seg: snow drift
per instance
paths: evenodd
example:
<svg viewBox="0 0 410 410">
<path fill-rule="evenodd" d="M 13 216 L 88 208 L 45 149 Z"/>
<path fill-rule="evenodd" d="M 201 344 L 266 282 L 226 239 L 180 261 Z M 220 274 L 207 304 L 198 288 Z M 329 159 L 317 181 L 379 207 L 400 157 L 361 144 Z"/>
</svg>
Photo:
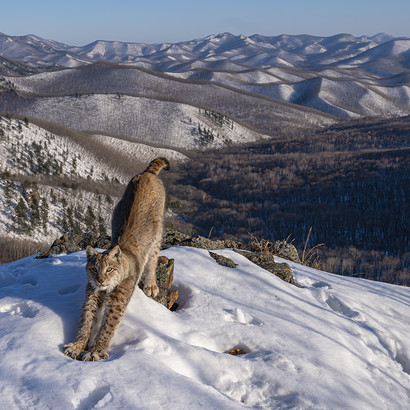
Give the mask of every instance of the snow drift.
<svg viewBox="0 0 410 410">
<path fill-rule="evenodd" d="M 177 246 L 160 253 L 175 260 L 175 284 L 179 289 L 179 310 L 171 312 L 136 290 L 110 348 L 108 360 L 97 362 L 74 361 L 63 354 L 61 347 L 75 337 L 86 281 L 84 251 L 41 259 L 30 257 L 0 267 L 0 324 L 1 340 L 0 373 L 3 409 L 26 408 L 133 408 L 148 409 L 171 408 L 243 408 L 400 409 L 405 407 L 410 398 L 410 323 L 410 289 L 381 283 L 332 275 L 290 262 L 297 286 L 286 283 L 231 250 L 216 250 L 239 265 L 234 269 L 218 265 L 205 250 Z M 238 357 L 227 354 L 232 348 L 241 348 L 247 353 Z"/>
</svg>

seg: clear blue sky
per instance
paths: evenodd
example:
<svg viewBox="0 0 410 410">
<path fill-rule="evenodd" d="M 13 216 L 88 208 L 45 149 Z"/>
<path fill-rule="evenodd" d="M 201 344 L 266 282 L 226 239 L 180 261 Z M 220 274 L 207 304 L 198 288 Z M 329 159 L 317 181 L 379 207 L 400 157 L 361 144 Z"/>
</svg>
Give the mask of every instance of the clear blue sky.
<svg viewBox="0 0 410 410">
<path fill-rule="evenodd" d="M 308 34 L 325 36 L 342 33 L 357 35 L 372 35 L 383 32 L 398 36 L 410 37 L 410 0 L 246 0 L 184 0 L 180 1 L 152 0 L 9 0 L 1 2 L 0 11 L 0 32 L 10 35 L 36 34 L 41 37 L 58 41 L 72 45 L 84 45 L 95 40 L 113 40 L 151 43 L 184 41 L 228 31 L 234 34 L 252 35 L 256 33 L 266 35 L 293 34 Z"/>
</svg>

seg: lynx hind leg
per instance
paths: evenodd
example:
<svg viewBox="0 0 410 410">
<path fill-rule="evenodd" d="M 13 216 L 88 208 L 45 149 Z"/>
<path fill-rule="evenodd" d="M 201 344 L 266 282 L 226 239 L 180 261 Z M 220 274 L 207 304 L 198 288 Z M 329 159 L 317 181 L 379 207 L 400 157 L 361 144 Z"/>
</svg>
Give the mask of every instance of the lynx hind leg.
<svg viewBox="0 0 410 410">
<path fill-rule="evenodd" d="M 153 248 L 148 258 L 148 260 L 144 270 L 143 278 L 144 282 L 144 286 L 143 291 L 148 296 L 157 297 L 159 290 L 156 279 L 156 270 L 158 261 L 158 257 L 160 249 L 160 243 L 157 243 Z"/>
</svg>

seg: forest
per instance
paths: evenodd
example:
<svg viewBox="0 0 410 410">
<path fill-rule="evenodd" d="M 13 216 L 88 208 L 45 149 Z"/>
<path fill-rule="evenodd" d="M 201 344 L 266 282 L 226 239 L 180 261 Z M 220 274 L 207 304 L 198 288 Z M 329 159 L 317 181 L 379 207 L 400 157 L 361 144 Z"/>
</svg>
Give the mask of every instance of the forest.
<svg viewBox="0 0 410 410">
<path fill-rule="evenodd" d="M 329 127 L 284 133 L 263 141 L 211 150 L 186 151 L 189 161 L 184 162 L 172 161 L 172 171 L 161 174 L 168 192 L 167 206 L 170 211 L 166 223 L 190 234 L 197 234 L 214 239 L 233 239 L 247 244 L 253 239 L 264 241 L 286 240 L 292 242 L 302 255 L 304 248 L 315 249 L 313 264 L 323 270 L 343 275 L 356 276 L 410 286 L 410 218 L 408 210 L 410 195 L 410 116 L 386 120 L 374 119 L 351 120 Z M 66 231 L 79 232 L 88 229 L 104 233 L 109 231 L 109 217 L 111 210 L 124 188 L 124 176 L 143 170 L 146 164 L 143 158 L 132 160 L 90 140 L 88 135 L 72 132 L 43 123 L 57 135 L 68 135 L 70 143 L 60 143 L 61 154 L 49 149 L 56 138 L 47 132 L 40 148 L 39 142 L 9 145 L 13 153 L 9 165 L 15 169 L 28 168 L 33 175 L 12 174 L 4 168 L 0 174 L 7 209 L 14 207 L 15 233 L 36 229 L 46 230 L 54 223 Z M 26 240 L 1 238 L 0 261 L 6 262 L 44 249 L 48 245 Z M 99 163 L 118 171 L 107 177 L 103 172 L 97 181 L 92 171 Z M 204 114 L 213 121 L 229 123 L 229 118 L 207 110 Z M 80 161 L 88 162 L 91 174 L 80 177 L 77 166 Z M 48 206 L 58 211 L 56 221 L 50 222 Z M 85 204 L 83 195 L 95 205 L 93 215 Z M 21 119 L 16 128 L 26 127 L 28 120 Z M 8 141 L 8 132 L 5 128 L 1 137 L 4 143 Z M 92 160 L 87 156 L 84 152 L 92 152 Z M 113 176 L 122 174 L 121 182 Z M 58 155 L 62 156 L 63 170 Z"/>
<path fill-rule="evenodd" d="M 372 119 L 351 121 L 313 133 L 305 133 L 244 146 L 197 153 L 189 163 L 181 165 L 168 185 L 174 207 L 190 225 L 193 232 L 207 236 L 212 229 L 212 235 L 221 238 L 232 238 L 247 242 L 251 235 L 271 241 L 289 238 L 301 251 L 311 227 L 310 245 L 324 245 L 318 248 L 321 269 L 345 275 L 357 275 L 368 278 L 410 285 L 410 218 L 408 206 L 410 199 L 410 117 L 392 120 L 376 120 Z"/>
</svg>

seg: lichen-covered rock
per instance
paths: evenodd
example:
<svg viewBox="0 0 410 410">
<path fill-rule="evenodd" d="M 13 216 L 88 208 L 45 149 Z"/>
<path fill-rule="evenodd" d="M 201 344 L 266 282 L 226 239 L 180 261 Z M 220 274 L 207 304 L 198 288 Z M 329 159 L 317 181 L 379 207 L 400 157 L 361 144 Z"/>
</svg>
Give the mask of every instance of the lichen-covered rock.
<svg viewBox="0 0 410 410">
<path fill-rule="evenodd" d="M 95 248 L 106 249 L 110 246 L 111 240 L 109 236 L 102 237 L 92 233 L 88 233 L 81 235 L 66 233 L 54 241 L 49 250 L 38 255 L 37 258 L 46 258 L 51 255 L 56 254 L 73 252 L 86 249 L 87 246 L 89 245 Z"/>
<path fill-rule="evenodd" d="M 197 237 L 191 239 L 191 241 L 189 245 L 190 246 L 198 248 L 210 250 L 215 249 L 223 249 L 226 247 L 224 241 L 218 240 L 215 241 L 201 236 L 197 236 Z"/>
<path fill-rule="evenodd" d="M 294 279 L 292 271 L 290 267 L 287 263 L 276 263 L 272 254 L 265 253 L 261 252 L 248 252 L 235 249 L 234 250 L 252 262 L 261 267 L 269 271 L 281 279 L 290 284 L 294 284 Z"/>
<path fill-rule="evenodd" d="M 232 260 L 226 257 L 213 252 L 209 251 L 209 255 L 219 264 L 226 267 L 234 268 L 238 265 L 232 261 Z"/>
<path fill-rule="evenodd" d="M 284 240 L 280 241 L 276 241 L 274 242 L 272 252 L 276 255 L 283 258 L 297 263 L 301 263 L 300 260 L 296 247 L 292 244 Z"/>
<path fill-rule="evenodd" d="M 174 259 L 170 259 L 164 256 L 159 256 L 156 270 L 157 284 L 159 288 L 159 294 L 155 297 L 151 297 L 152 299 L 170 309 L 172 308 L 175 302 L 178 298 L 178 289 L 172 287 L 174 268 Z M 138 286 L 142 289 L 144 285 L 143 281 L 141 280 Z"/>
<path fill-rule="evenodd" d="M 163 234 L 162 241 L 162 249 L 166 249 L 170 247 L 177 246 L 189 246 L 189 242 L 191 241 L 192 237 L 188 235 L 178 231 L 170 229 L 165 229 Z"/>
<path fill-rule="evenodd" d="M 162 248 L 165 249 L 174 246 L 187 246 L 204 249 L 210 250 L 230 248 L 242 248 L 242 243 L 229 240 L 212 240 L 201 236 L 193 237 L 187 235 L 175 230 L 170 229 L 166 229 L 163 236 L 162 243 Z"/>
</svg>

